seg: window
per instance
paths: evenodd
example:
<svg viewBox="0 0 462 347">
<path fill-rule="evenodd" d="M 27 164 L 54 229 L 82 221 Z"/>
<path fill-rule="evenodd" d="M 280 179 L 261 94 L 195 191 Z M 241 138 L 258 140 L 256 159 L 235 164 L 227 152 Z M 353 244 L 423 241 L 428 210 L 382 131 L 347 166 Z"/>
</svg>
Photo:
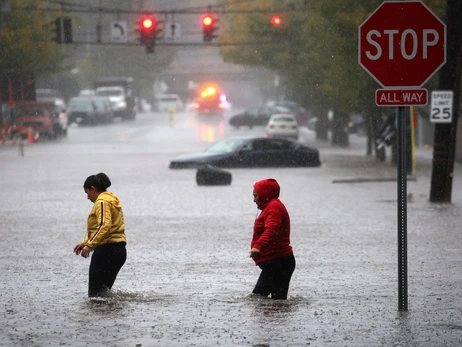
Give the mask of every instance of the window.
<svg viewBox="0 0 462 347">
<path fill-rule="evenodd" d="M 253 150 L 264 151 L 281 150 L 285 150 L 292 149 L 293 147 L 292 142 L 281 139 L 274 139 L 270 138 L 268 139 L 260 139 L 252 141 L 252 148 Z"/>
<path fill-rule="evenodd" d="M 239 148 L 245 141 L 244 139 L 231 139 L 227 140 L 223 140 L 218 142 L 214 144 L 206 150 L 206 152 L 213 153 L 228 153 L 233 152 Z"/>
<path fill-rule="evenodd" d="M 292 123 L 296 122 L 295 118 L 292 116 L 273 116 L 272 119 L 272 121 L 277 123 L 286 122 Z"/>
</svg>

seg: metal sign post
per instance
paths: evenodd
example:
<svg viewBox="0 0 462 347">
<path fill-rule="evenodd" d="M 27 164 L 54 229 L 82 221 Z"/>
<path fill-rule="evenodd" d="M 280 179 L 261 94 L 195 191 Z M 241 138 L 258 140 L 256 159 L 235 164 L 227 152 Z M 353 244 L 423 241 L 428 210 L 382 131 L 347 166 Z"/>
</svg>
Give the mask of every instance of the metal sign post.
<svg viewBox="0 0 462 347">
<path fill-rule="evenodd" d="M 446 63 L 446 25 L 420 0 L 413 1 L 385 1 L 359 26 L 359 47 L 358 62 L 384 89 L 376 91 L 376 105 L 385 107 L 398 106 L 398 219 L 398 291 L 399 311 L 408 311 L 407 269 L 407 137 L 408 117 L 405 117 L 404 106 L 427 105 L 427 91 L 421 87 Z"/>
<path fill-rule="evenodd" d="M 407 147 L 407 126 L 408 122 L 407 117 L 405 117 L 404 107 L 398 107 L 398 122 L 397 126 L 398 134 L 398 161 L 397 170 L 398 192 L 398 307 L 399 311 L 408 311 L 408 292 L 407 269 L 407 155 L 406 151 Z"/>
</svg>

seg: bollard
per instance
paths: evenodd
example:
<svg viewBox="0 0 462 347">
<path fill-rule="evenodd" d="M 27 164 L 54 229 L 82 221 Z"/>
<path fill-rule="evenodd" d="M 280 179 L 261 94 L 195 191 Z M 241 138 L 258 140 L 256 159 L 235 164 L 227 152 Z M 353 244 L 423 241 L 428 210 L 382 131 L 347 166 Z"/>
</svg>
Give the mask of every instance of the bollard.
<svg viewBox="0 0 462 347">
<path fill-rule="evenodd" d="M 173 126 L 174 120 L 174 108 L 172 107 L 168 107 L 167 112 L 168 110 L 168 116 L 169 126 Z"/>
<path fill-rule="evenodd" d="M 19 156 L 24 157 L 24 143 L 22 139 L 23 138 L 19 139 Z"/>
</svg>

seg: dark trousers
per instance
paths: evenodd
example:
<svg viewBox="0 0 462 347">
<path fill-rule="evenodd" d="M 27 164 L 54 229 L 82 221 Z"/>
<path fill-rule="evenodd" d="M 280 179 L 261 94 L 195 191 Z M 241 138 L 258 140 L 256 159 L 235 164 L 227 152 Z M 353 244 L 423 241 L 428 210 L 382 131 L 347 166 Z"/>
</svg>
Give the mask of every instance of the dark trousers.
<svg viewBox="0 0 462 347">
<path fill-rule="evenodd" d="M 292 255 L 287 256 L 271 260 L 258 265 L 262 270 L 255 287 L 252 293 L 265 296 L 271 295 L 271 299 L 287 299 L 289 284 L 296 265 L 295 257 Z"/>
<path fill-rule="evenodd" d="M 122 243 L 113 243 L 100 246 L 95 249 L 92 256 L 89 271 L 89 281 L 88 296 L 90 297 L 101 296 L 111 289 L 119 271 L 124 264 L 127 256 L 125 243 L 121 242 Z"/>
</svg>

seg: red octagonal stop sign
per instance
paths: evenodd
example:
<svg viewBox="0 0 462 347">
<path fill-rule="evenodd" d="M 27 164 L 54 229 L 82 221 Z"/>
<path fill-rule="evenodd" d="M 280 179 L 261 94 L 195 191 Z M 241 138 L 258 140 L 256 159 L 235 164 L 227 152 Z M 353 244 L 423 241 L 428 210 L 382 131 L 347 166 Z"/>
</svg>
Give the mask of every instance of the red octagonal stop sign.
<svg viewBox="0 0 462 347">
<path fill-rule="evenodd" d="M 385 1 L 359 26 L 359 64 L 385 88 L 419 88 L 446 63 L 446 25 L 425 5 L 420 1 Z"/>
</svg>

